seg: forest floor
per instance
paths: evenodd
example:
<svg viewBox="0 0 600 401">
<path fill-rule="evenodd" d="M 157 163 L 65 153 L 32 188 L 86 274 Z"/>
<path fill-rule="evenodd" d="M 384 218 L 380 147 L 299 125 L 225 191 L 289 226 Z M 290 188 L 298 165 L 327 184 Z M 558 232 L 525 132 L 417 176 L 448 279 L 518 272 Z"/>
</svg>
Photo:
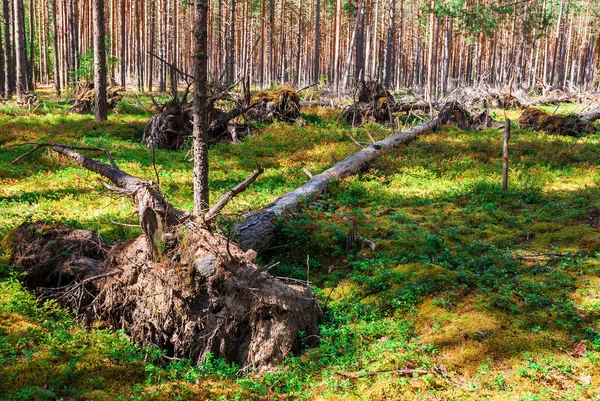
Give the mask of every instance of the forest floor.
<svg viewBox="0 0 600 401">
<path fill-rule="evenodd" d="M 57 155 L 39 152 L 13 166 L 10 162 L 25 151 L 22 147 L 0 151 L 0 400 L 174 400 L 197 399 L 234 400 L 584 400 L 600 398 L 600 133 L 577 138 L 550 135 L 513 126 L 510 148 L 510 191 L 501 191 L 501 130 L 465 131 L 446 126 L 376 160 L 367 171 L 330 186 L 327 195 L 305 205 L 302 212 L 280 226 L 283 240 L 261 262 L 280 262 L 272 274 L 310 281 L 325 315 L 319 346 L 290 359 L 272 372 L 237 376 L 237 368 L 213 357 L 197 367 L 184 360 L 165 362 L 161 350 L 137 347 L 122 333 L 99 327 L 88 329 L 76 324 L 71 314 L 50 301 L 42 304 L 19 282 L 20 270 L 10 264 L 11 231 L 23 222 L 41 220 L 48 224 L 92 229 L 114 243 L 141 234 L 141 230 L 112 223 L 138 223 L 130 200 L 107 192 L 92 173 L 74 166 Z M 338 118 L 339 112 L 324 108 L 303 108 L 306 125 L 282 124 L 262 125 L 259 134 L 245 138 L 241 144 L 220 143 L 210 149 L 210 190 L 212 200 L 249 175 L 258 162 L 266 171 L 250 188 L 230 202 L 218 226 L 226 234 L 232 222 L 307 181 L 303 167 L 316 174 L 358 149 L 346 135 L 349 131 L 360 141 L 369 142 L 367 131 L 377 140 L 389 135 L 389 128 L 374 124 L 354 130 Z M 156 181 L 152 152 L 139 143 L 150 114 L 128 95 L 106 122 L 95 122 L 92 115 L 69 114 L 48 92 L 41 91 L 43 104 L 32 112 L 7 105 L 0 107 L 0 147 L 39 140 L 108 148 L 123 171 Z M 189 151 L 156 151 L 155 160 L 162 192 L 177 207 L 192 209 L 192 166 Z M 355 221 L 361 235 L 377 243 L 377 249 L 344 248 L 351 221 Z M 582 106 L 562 105 L 559 114 Z M 516 120 L 520 111 L 509 111 L 508 116 Z"/>
</svg>

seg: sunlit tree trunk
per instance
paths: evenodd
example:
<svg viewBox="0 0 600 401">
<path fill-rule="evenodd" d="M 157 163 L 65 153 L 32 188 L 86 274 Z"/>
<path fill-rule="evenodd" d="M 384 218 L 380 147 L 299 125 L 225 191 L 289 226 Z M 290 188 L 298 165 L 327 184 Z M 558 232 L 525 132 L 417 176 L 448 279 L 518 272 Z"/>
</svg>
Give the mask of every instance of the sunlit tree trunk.
<svg viewBox="0 0 600 401">
<path fill-rule="evenodd" d="M 107 119 L 107 70 L 106 59 L 105 36 L 105 19 L 104 0 L 93 0 L 93 9 L 94 55 L 94 87 L 95 91 L 94 108 L 95 119 L 99 121 Z"/>
</svg>

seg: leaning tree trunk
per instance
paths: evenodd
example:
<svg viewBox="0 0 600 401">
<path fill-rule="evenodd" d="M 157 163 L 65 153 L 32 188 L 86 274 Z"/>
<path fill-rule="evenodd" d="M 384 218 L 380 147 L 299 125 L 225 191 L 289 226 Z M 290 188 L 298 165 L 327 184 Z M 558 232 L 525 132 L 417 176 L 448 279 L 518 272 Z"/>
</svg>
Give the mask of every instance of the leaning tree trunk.
<svg viewBox="0 0 600 401">
<path fill-rule="evenodd" d="M 277 218 L 288 213 L 292 212 L 298 208 L 302 199 L 316 197 L 325 191 L 330 181 L 336 179 L 342 179 L 354 174 L 371 161 L 386 150 L 392 149 L 409 142 L 418 136 L 435 129 L 452 118 L 459 105 L 455 102 L 448 102 L 444 106 L 437 117 L 421 125 L 379 141 L 346 158 L 320 174 L 314 176 L 304 185 L 278 199 L 263 209 L 251 215 L 235 227 L 235 234 L 242 248 L 260 253 L 266 251 L 272 244 L 275 238 L 275 229 Z"/>
<path fill-rule="evenodd" d="M 166 202 L 154 184 L 122 172 L 113 162 L 109 165 L 90 158 L 76 151 L 83 148 L 47 143 L 36 146 L 29 154 L 42 146 L 48 146 L 81 166 L 110 180 L 113 185 L 105 184 L 108 188 L 130 196 L 137 207 L 144 235 L 107 250 L 105 244 L 90 231 L 62 228 L 50 229 L 41 224 L 25 224 L 16 231 L 13 262 L 22 266 L 27 274 L 24 280 L 43 297 L 57 299 L 61 304 L 71 307 L 85 322 L 103 321 L 118 329 L 125 329 L 136 343 L 157 346 L 168 351 L 169 356 L 202 361 L 209 353 L 237 363 L 244 372 L 251 368 L 260 371 L 271 367 L 290 354 L 299 352 L 304 344 L 314 344 L 318 336 L 318 324 L 322 314 L 309 287 L 297 282 L 287 283 L 270 275 L 267 268 L 259 268 L 254 262 L 256 253 L 244 251 L 210 229 L 210 221 L 234 195 L 245 189 L 263 171 L 259 168 L 251 177 L 231 190 L 205 215 L 200 217 L 178 210 Z"/>
</svg>

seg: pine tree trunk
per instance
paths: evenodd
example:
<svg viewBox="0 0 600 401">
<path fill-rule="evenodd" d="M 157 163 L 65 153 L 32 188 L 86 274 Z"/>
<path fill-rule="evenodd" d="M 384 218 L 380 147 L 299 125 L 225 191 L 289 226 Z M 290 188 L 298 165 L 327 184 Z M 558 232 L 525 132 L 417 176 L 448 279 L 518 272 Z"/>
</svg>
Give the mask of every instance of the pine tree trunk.
<svg viewBox="0 0 600 401">
<path fill-rule="evenodd" d="M 34 70 L 34 64 L 35 60 L 34 56 L 35 42 L 34 17 L 34 9 L 33 0 L 29 0 L 29 28 L 30 42 L 28 66 L 28 86 L 31 91 L 35 89 L 34 81 L 35 83 Z"/>
<path fill-rule="evenodd" d="M 227 41 L 226 80 L 226 84 L 230 85 L 234 82 L 235 50 L 235 14 L 236 0 L 230 0 L 230 7 L 228 39 Z"/>
<path fill-rule="evenodd" d="M 54 84 L 57 96 L 60 97 L 61 93 L 60 65 L 59 64 L 59 46 L 57 14 L 56 0 L 52 0 L 52 8 L 53 30 L 53 49 L 54 57 L 53 61 L 54 75 Z"/>
<path fill-rule="evenodd" d="M 274 39 L 275 19 L 274 21 L 275 9 L 274 11 L 275 5 L 274 0 L 270 0 L 269 13 L 269 74 L 269 79 L 271 87 L 274 86 L 275 81 L 274 60 Z"/>
<path fill-rule="evenodd" d="M 149 21 L 150 26 L 149 33 L 149 52 L 155 55 L 155 41 L 156 19 L 156 0 L 150 0 Z M 148 60 L 148 91 L 152 92 L 153 88 L 154 66 L 154 58 L 151 54 Z"/>
<path fill-rule="evenodd" d="M 94 108 L 95 119 L 99 121 L 107 119 L 107 70 L 106 59 L 105 36 L 105 29 L 104 0 L 93 0 L 93 20 L 94 42 L 94 87 L 95 91 Z"/>
<path fill-rule="evenodd" d="M 126 28 L 125 24 L 126 18 L 125 12 L 126 0 L 121 0 L 120 21 L 120 76 L 121 83 L 120 84 L 124 89 L 126 85 Z"/>
<path fill-rule="evenodd" d="M 336 2 L 335 19 L 335 39 L 334 62 L 333 68 L 334 70 L 334 85 L 336 94 L 339 96 L 340 65 L 339 66 L 340 46 L 340 34 L 342 11 L 342 0 L 337 0 Z"/>
<path fill-rule="evenodd" d="M 393 49 L 393 44 L 395 37 L 395 28 L 394 24 L 395 8 L 396 0 L 391 0 L 391 7 L 389 11 L 388 28 L 388 35 L 386 49 L 385 68 L 384 83 L 384 87 L 389 88 L 392 81 L 393 69 L 395 59 Z"/>
<path fill-rule="evenodd" d="M 4 96 L 9 99 L 11 98 L 14 88 L 15 77 L 14 72 L 13 52 L 11 42 L 10 4 L 9 4 L 10 0 L 3 0 L 4 33 L 4 50 L 5 48 L 4 69 L 5 76 L 4 83 Z"/>
<path fill-rule="evenodd" d="M 364 55 L 365 31 L 365 15 L 364 8 L 365 10 L 364 4 L 359 7 L 357 13 L 358 22 L 359 22 L 357 35 L 355 41 L 355 72 L 354 70 L 355 87 L 361 79 L 364 79 L 364 66 L 365 68 Z M 367 0 L 363 0 L 363 2 Z"/>
<path fill-rule="evenodd" d="M 193 95 L 193 146 L 194 164 L 193 171 L 194 193 L 194 213 L 198 215 L 207 210 L 209 205 L 208 170 L 208 135 L 207 82 L 207 20 L 208 6 L 206 0 L 195 0 L 196 26 L 194 32 L 196 43 L 195 42 L 194 65 L 194 79 L 195 85 Z"/>
<path fill-rule="evenodd" d="M 315 11 L 315 27 L 314 48 L 313 71 L 313 83 L 319 83 L 319 61 L 320 53 L 319 55 L 320 40 L 319 42 L 320 36 L 320 12 L 321 4 L 320 0 L 316 0 Z"/>
<path fill-rule="evenodd" d="M 16 69 L 17 86 L 16 90 L 17 94 L 17 100 L 22 102 L 24 94 L 29 90 L 27 75 L 27 62 L 25 29 L 24 10 L 24 5 L 23 0 L 15 0 L 14 14 L 15 30 Z"/>
<path fill-rule="evenodd" d="M 0 97 L 5 97 L 5 63 L 4 50 L 4 46 L 2 42 L 2 24 L 0 24 Z"/>
</svg>

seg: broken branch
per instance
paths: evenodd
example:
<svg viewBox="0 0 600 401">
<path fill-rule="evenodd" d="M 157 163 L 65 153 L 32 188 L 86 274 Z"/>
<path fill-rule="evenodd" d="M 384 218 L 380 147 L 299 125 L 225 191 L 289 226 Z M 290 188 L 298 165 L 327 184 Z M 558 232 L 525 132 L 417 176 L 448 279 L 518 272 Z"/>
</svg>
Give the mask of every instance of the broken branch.
<svg viewBox="0 0 600 401">
<path fill-rule="evenodd" d="M 264 170 L 259 164 L 257 166 L 252 175 L 243 181 L 223 195 L 211 209 L 205 214 L 204 219 L 206 222 L 210 221 L 219 214 L 219 213 L 230 201 L 234 197 L 240 193 L 246 190 L 249 185 L 253 183 Z"/>
</svg>

